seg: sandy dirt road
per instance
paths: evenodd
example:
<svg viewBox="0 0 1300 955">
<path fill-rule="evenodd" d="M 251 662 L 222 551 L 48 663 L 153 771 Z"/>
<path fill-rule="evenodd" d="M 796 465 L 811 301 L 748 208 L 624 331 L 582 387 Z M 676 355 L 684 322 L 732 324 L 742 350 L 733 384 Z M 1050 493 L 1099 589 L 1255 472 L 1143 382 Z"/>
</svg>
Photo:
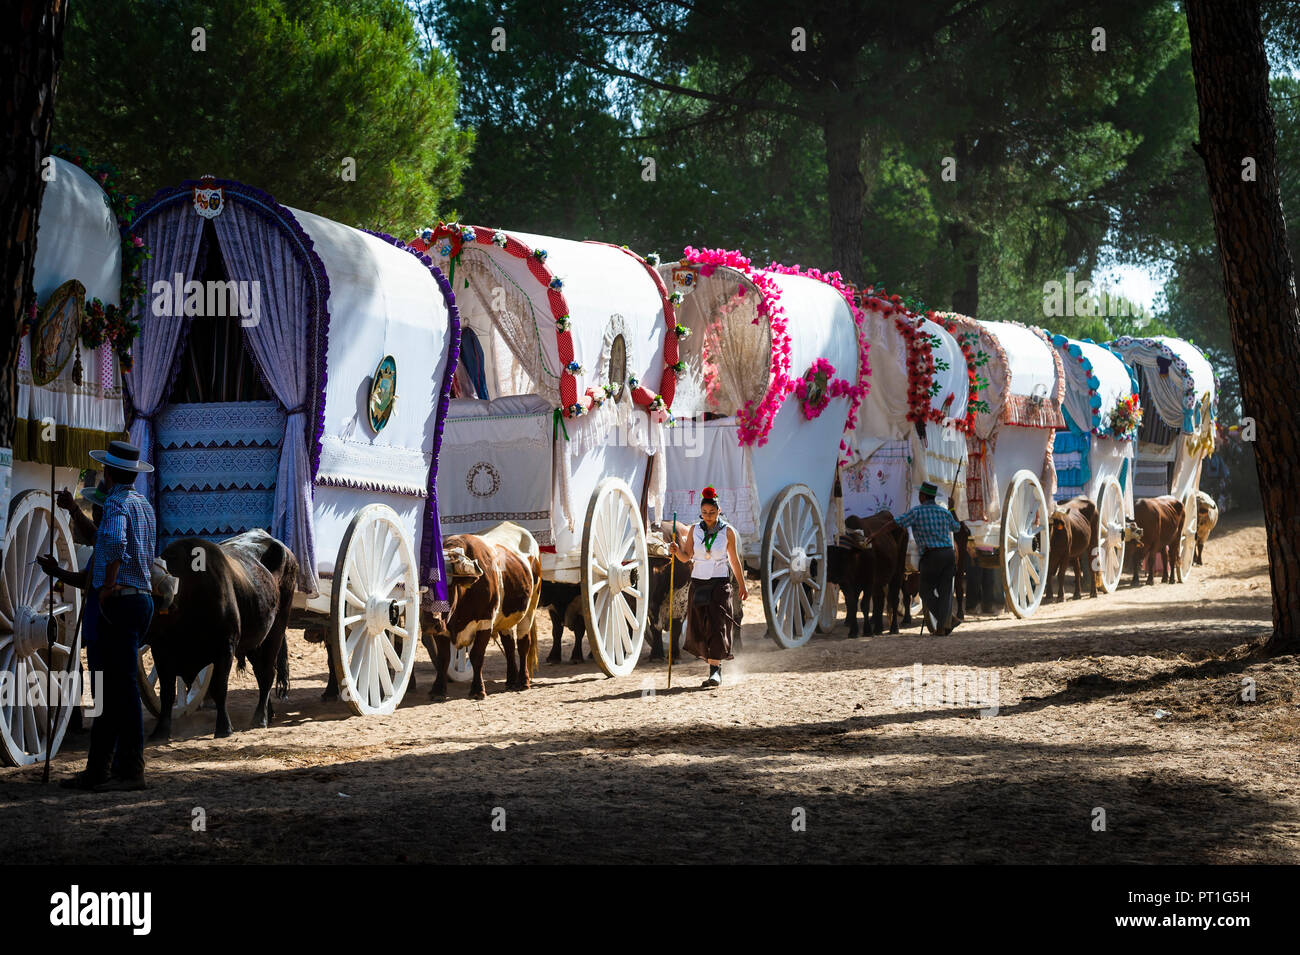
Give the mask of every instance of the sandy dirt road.
<svg viewBox="0 0 1300 955">
<path fill-rule="evenodd" d="M 0 769 L 0 858 L 7 862 L 692 862 L 1300 862 L 1300 662 L 1249 655 L 1245 646 L 1270 631 L 1269 585 L 1260 514 L 1226 515 L 1189 583 L 1122 589 L 1112 596 L 1047 605 L 1030 620 L 974 618 L 946 639 L 906 633 L 848 640 L 843 625 L 799 650 L 781 651 L 763 635 L 761 603 L 751 588 L 742 648 L 718 692 L 696 690 L 707 669 L 699 660 L 674 668 L 675 688 L 667 691 L 665 666 L 644 661 L 630 678 L 606 680 L 593 665 L 542 665 L 533 690 L 506 693 L 500 651 L 489 650 L 487 701 L 471 703 L 456 684 L 447 703 L 427 700 L 433 668 L 422 653 L 417 687 L 390 718 L 352 718 L 344 705 L 320 703 L 326 667 L 323 650 L 290 632 L 292 689 L 272 728 L 214 741 L 210 709 L 177 723 L 173 743 L 147 748 L 149 792 L 88 796 L 40 786 L 38 769 Z M 255 685 L 250 671 L 238 675 L 231 713 L 237 729 L 249 725 Z M 57 777 L 82 767 L 86 738 L 77 737 L 56 760 Z M 206 832 L 191 829 L 196 808 L 204 810 Z M 1254 686 L 1255 702 L 1241 700 L 1242 685 Z"/>
</svg>

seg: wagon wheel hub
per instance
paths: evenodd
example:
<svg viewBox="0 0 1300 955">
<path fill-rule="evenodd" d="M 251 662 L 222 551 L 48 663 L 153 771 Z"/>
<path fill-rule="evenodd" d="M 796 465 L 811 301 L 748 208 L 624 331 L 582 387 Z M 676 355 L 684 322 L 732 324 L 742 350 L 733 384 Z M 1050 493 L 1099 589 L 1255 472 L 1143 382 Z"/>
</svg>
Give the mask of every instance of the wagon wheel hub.
<svg viewBox="0 0 1300 955">
<path fill-rule="evenodd" d="M 384 630 L 390 625 L 392 601 L 386 597 L 372 596 L 368 597 L 365 610 L 366 632 L 368 637 L 373 637 Z"/>
<path fill-rule="evenodd" d="M 632 585 L 632 581 L 635 573 L 636 567 L 635 563 L 628 563 L 609 568 L 608 579 L 610 592 L 615 595 L 619 594 Z"/>
<path fill-rule="evenodd" d="M 1021 556 L 1025 556 L 1033 552 L 1033 543 L 1036 535 L 1020 534 L 1017 539 L 1017 551 Z"/>
<path fill-rule="evenodd" d="M 14 650 L 19 658 L 29 658 L 48 647 L 47 627 L 52 616 L 43 609 L 38 609 L 24 605 L 17 608 L 15 616 L 14 637 Z M 59 615 L 67 609 L 56 605 L 54 616 L 56 622 Z"/>
<path fill-rule="evenodd" d="M 804 582 L 809 576 L 811 561 L 803 547 L 797 546 L 791 551 L 790 562 L 790 576 L 794 582 Z"/>
</svg>

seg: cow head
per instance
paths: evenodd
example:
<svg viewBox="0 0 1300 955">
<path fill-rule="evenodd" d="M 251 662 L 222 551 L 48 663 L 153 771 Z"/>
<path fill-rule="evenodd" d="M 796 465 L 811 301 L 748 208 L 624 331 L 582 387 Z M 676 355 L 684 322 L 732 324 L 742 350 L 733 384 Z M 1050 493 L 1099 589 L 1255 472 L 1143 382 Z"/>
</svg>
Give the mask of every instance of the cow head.
<svg viewBox="0 0 1300 955">
<path fill-rule="evenodd" d="M 1135 542 L 1141 544 L 1143 537 L 1143 529 L 1134 521 L 1126 519 L 1123 534 L 1123 540 L 1126 542 Z"/>
<path fill-rule="evenodd" d="M 169 612 L 175 600 L 179 587 L 179 579 L 170 574 L 166 561 L 161 557 L 156 557 L 151 567 L 151 589 L 155 606 L 155 612 L 162 613 Z"/>
<path fill-rule="evenodd" d="M 444 550 L 444 558 L 449 578 L 455 583 L 464 583 L 482 576 L 483 572 L 481 565 L 475 560 L 470 558 L 463 547 L 454 547 Z"/>
<path fill-rule="evenodd" d="M 1049 527 L 1052 532 L 1065 528 L 1066 522 L 1066 518 L 1068 513 L 1067 509 L 1059 505 L 1056 505 L 1049 516 Z"/>
</svg>

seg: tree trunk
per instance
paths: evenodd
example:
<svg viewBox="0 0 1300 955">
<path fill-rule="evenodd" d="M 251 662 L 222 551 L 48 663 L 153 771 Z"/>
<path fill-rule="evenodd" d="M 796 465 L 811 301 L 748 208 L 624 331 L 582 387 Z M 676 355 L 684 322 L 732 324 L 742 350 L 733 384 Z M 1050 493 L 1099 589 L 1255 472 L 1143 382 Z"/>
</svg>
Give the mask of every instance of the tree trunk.
<svg viewBox="0 0 1300 955">
<path fill-rule="evenodd" d="M 6 299 L 0 329 L 0 447 L 12 449 L 14 440 L 16 393 L 15 365 L 24 306 L 31 301 L 39 206 L 45 185 L 41 175 L 41 161 L 47 154 L 52 124 L 57 72 L 60 65 L 67 9 L 64 0 L 10 0 L 0 15 L 0 99 L 6 107 L 5 127 L 0 134 L 0 260 Z"/>
<path fill-rule="evenodd" d="M 952 291 L 952 311 L 973 318 L 978 318 L 979 299 L 980 235 L 965 223 L 958 220 L 949 226 L 949 236 L 961 284 Z"/>
<path fill-rule="evenodd" d="M 846 280 L 861 285 L 863 277 L 863 220 L 865 215 L 866 191 L 862 168 L 865 128 L 857 110 L 835 111 L 827 115 L 823 124 L 827 162 L 832 270 L 838 270 Z"/>
<path fill-rule="evenodd" d="M 1279 189 L 1274 116 L 1269 103 L 1268 69 L 1257 0 L 1188 0 L 1186 6 L 1200 119 L 1198 150 L 1205 164 L 1224 279 L 1229 320 L 1242 392 L 1243 413 L 1256 419 L 1259 438 L 1254 449 L 1264 509 L 1273 604 L 1274 631 L 1265 648 L 1271 654 L 1300 652 L 1300 472 L 1300 443 L 1295 426 L 1296 409 L 1300 407 L 1300 314 Z M 1243 181 L 1243 160 L 1255 162 L 1254 181 Z"/>
</svg>

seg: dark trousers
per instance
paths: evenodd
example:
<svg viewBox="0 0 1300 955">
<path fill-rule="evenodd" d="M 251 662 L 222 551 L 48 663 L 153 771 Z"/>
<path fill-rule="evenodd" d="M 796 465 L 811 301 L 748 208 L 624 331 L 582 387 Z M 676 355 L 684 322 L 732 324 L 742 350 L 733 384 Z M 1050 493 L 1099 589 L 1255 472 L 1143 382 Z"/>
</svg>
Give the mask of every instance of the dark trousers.
<svg viewBox="0 0 1300 955">
<path fill-rule="evenodd" d="M 953 598 L 953 588 L 956 565 L 956 556 L 953 547 L 927 549 L 919 560 L 920 591 L 927 623 L 933 632 L 942 632 L 950 627 Z"/>
<path fill-rule="evenodd" d="M 143 774 L 143 715 L 137 672 L 139 647 L 147 632 L 153 613 L 153 601 L 149 595 L 111 596 L 101 604 L 98 624 L 96 661 L 102 669 L 103 700 L 101 714 L 95 719 L 92 729 L 87 769 L 92 775 L 107 776 L 111 764 L 113 774 L 126 778 L 135 778 Z"/>
</svg>

